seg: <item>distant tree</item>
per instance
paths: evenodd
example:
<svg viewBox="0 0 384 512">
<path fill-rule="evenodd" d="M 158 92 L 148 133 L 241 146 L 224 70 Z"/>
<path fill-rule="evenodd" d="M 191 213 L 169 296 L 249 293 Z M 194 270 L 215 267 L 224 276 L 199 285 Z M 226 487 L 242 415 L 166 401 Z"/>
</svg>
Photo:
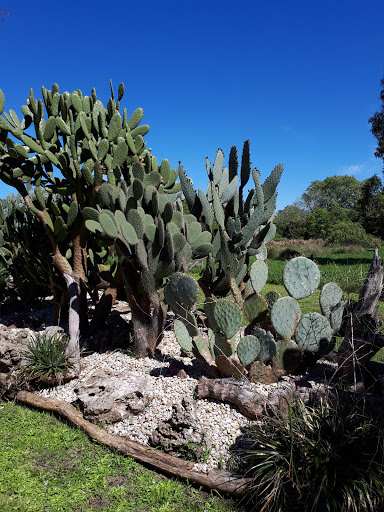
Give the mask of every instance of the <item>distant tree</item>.
<svg viewBox="0 0 384 512">
<path fill-rule="evenodd" d="M 375 173 L 375 175 L 367 179 L 362 182 L 362 190 L 361 197 L 358 203 L 357 208 L 359 219 L 362 225 L 367 232 L 368 233 L 384 238 L 384 188 L 381 180 Z"/>
<path fill-rule="evenodd" d="M 380 99 L 382 103 L 381 110 L 375 113 L 368 121 L 371 125 L 371 129 L 372 133 L 377 140 L 378 144 L 375 152 L 375 156 L 379 158 L 384 159 L 384 77 L 380 83 L 382 87 L 380 94 Z"/>
<path fill-rule="evenodd" d="M 329 211 L 337 207 L 348 209 L 355 209 L 358 201 L 361 195 L 361 183 L 355 177 L 347 175 L 341 176 L 336 176 L 328 177 L 323 181 L 317 180 L 312 182 L 302 195 L 301 199 L 304 204 L 306 209 L 310 212 L 314 212 L 316 209 L 321 208 Z"/>
<path fill-rule="evenodd" d="M 274 220 L 277 229 L 277 233 L 282 237 L 290 239 L 301 238 L 303 237 L 303 230 L 305 223 L 307 212 L 294 204 L 292 205 L 286 206 L 283 210 L 279 210 L 276 215 Z"/>
</svg>

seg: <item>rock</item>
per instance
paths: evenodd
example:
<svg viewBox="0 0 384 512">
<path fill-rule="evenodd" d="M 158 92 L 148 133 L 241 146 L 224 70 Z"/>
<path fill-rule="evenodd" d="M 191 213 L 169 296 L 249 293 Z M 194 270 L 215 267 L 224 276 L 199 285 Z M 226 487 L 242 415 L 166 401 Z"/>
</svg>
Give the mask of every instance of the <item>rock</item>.
<svg viewBox="0 0 384 512">
<path fill-rule="evenodd" d="M 188 443 L 194 445 L 195 458 L 199 458 L 203 449 L 202 444 L 204 437 L 196 417 L 195 406 L 192 399 L 185 397 L 180 404 L 174 404 L 172 414 L 168 421 L 160 421 L 157 428 L 153 431 L 149 441 L 154 446 L 160 446 L 165 452 L 179 454 Z"/>
<path fill-rule="evenodd" d="M 168 368 L 168 374 L 171 376 L 178 376 L 178 374 L 182 371 L 186 372 L 185 371 L 185 369 L 186 367 L 182 361 L 180 361 L 173 359 L 170 363 L 169 367 Z"/>
<path fill-rule="evenodd" d="M 52 326 L 48 326 L 39 334 L 41 335 L 49 337 L 54 337 L 52 336 L 60 335 L 64 333 L 64 329 L 62 327 L 54 325 L 50 325 Z"/>
<path fill-rule="evenodd" d="M 16 376 L 12 373 L 0 373 L 0 399 L 3 399 L 5 397 L 12 398 L 17 391 L 21 389 L 22 386 L 18 385 Z"/>
<path fill-rule="evenodd" d="M 28 350 L 26 346 L 21 344 L 12 342 L 4 338 L 0 338 L 0 372 L 5 373 L 9 373 L 13 366 L 20 365 L 26 365 L 25 355 Z"/>
<path fill-rule="evenodd" d="M 78 401 L 84 414 L 84 418 L 93 423 L 103 422 L 106 423 L 114 423 L 122 420 L 132 414 L 140 414 L 152 400 L 152 395 L 150 391 L 150 382 L 148 377 L 139 377 L 127 371 L 118 371 L 103 369 L 95 372 L 89 377 L 81 382 L 74 391 L 78 396 Z"/>
<path fill-rule="evenodd" d="M 284 371 L 275 369 L 271 366 L 267 365 L 260 361 L 256 361 L 252 363 L 249 372 L 248 377 L 251 382 L 256 383 L 267 385 L 274 383 L 277 383 L 285 372 Z"/>
</svg>

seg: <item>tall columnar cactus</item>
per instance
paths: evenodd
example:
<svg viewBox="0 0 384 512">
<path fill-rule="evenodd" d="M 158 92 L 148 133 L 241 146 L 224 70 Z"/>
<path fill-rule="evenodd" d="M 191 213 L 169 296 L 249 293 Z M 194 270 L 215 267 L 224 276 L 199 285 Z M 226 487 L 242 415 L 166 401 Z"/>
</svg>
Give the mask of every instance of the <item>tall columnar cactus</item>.
<svg viewBox="0 0 384 512">
<path fill-rule="evenodd" d="M 272 296 L 269 302 L 259 294 L 267 279 L 266 273 L 260 267 L 267 264 L 263 261 L 255 261 L 250 269 L 250 281 L 254 289 L 240 306 L 235 303 L 232 296 L 219 299 L 207 298 L 204 305 L 204 311 L 207 319 L 205 328 L 199 330 L 193 313 L 198 285 L 191 277 L 174 274 L 165 288 L 165 299 L 178 316 L 175 322 L 175 335 L 181 346 L 185 351 L 191 352 L 200 360 L 219 371 L 224 377 L 233 376 L 241 378 L 246 375 L 253 381 L 264 380 L 267 373 L 265 365 L 270 368 L 269 378 L 277 379 L 282 375 L 293 372 L 299 367 L 303 368 L 308 353 L 319 356 L 330 351 L 333 345 L 335 333 L 340 329 L 344 304 L 340 287 L 335 283 L 327 283 L 320 292 L 320 302 L 323 315 L 316 312 L 308 313 L 302 316 L 298 299 L 311 295 L 318 287 L 320 280 L 320 273 L 316 264 L 307 258 L 299 257 L 291 260 L 286 264 L 283 274 L 284 285 L 290 295 L 284 297 Z M 265 277 L 256 280 L 261 274 Z M 195 329 L 191 330 L 191 324 Z"/>
<path fill-rule="evenodd" d="M 236 146 L 231 148 L 228 167 L 223 167 L 224 155 L 220 148 L 217 152 L 215 161 L 212 167 L 207 157 L 206 165 L 209 181 L 206 194 L 200 189 L 196 193 L 182 166 L 179 167 L 179 172 L 181 187 L 190 211 L 204 223 L 207 230 L 212 234 L 213 252 L 208 258 L 205 272 L 199 282 L 206 296 L 225 296 L 231 290 L 239 302 L 237 287 L 244 297 L 247 293 L 246 288 L 249 278 L 248 269 L 251 256 L 264 260 L 266 256 L 266 244 L 274 238 L 276 229 L 273 223 L 277 193 L 276 188 L 283 170 L 281 163 L 273 170 L 268 178 L 261 184 L 259 171 L 255 168 L 251 169 L 249 141 L 245 141 L 243 149 L 239 176 L 238 171 L 238 162 Z M 244 200 L 244 190 L 252 174 L 254 186 Z"/>
<path fill-rule="evenodd" d="M 32 88 L 26 105 L 21 108 L 23 117 L 19 118 L 14 109 L 6 113 L 4 94 L 0 89 L 0 179 L 12 186 L 20 193 L 26 205 L 41 222 L 50 241 L 54 264 L 66 280 L 71 302 L 69 343 L 65 351 L 79 371 L 79 318 L 86 319 L 86 287 L 88 272 L 87 250 L 90 233 L 82 213 L 85 208 L 107 208 L 128 196 L 121 189 L 122 183 L 127 182 L 134 199 L 145 194 L 147 199 L 157 191 L 151 203 L 155 211 L 157 196 L 166 195 L 173 201 L 180 187 L 175 182 L 178 174 L 166 162 L 159 167 L 156 158 L 152 156 L 143 139 L 150 127 L 141 124 L 144 112 L 139 107 L 129 117 L 126 109 L 121 113 L 120 105 L 124 92 L 124 85 L 120 84 L 116 97 L 111 84 L 111 96 L 105 109 L 94 88 L 90 96 L 83 96 L 80 90 L 61 93 L 58 85 L 54 84 L 51 90 L 42 88 L 43 99 L 36 100 Z M 52 199 L 55 192 L 63 196 L 63 205 L 58 204 Z M 146 176 L 141 176 L 144 165 Z M 31 184 L 31 192 L 27 189 L 27 184 Z M 102 226 L 107 216 L 103 215 Z M 163 198 L 157 202 L 162 205 Z"/>
</svg>

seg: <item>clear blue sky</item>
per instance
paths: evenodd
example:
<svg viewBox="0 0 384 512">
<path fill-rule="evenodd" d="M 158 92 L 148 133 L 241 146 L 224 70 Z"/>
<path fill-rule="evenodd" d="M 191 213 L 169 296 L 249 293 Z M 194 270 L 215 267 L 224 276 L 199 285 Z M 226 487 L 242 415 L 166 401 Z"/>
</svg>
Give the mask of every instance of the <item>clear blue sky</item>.
<svg viewBox="0 0 384 512">
<path fill-rule="evenodd" d="M 62 91 L 80 89 L 87 95 L 95 85 L 99 98 L 106 104 L 109 97 L 109 78 L 113 80 L 116 90 L 121 81 L 125 83 L 126 91 L 122 104 L 132 111 L 138 107 L 144 108 L 144 121 L 152 127 L 146 139 L 157 158 L 168 158 L 173 168 L 181 161 L 197 187 L 206 187 L 205 156 L 213 161 L 217 148 L 221 147 L 227 158 L 231 145 L 237 145 L 240 150 L 244 139 L 250 139 L 252 164 L 260 169 L 263 180 L 277 163 L 282 162 L 285 170 L 279 187 L 278 210 L 295 201 L 312 181 L 336 174 L 353 174 L 359 181 L 382 171 L 382 161 L 374 158 L 375 140 L 370 132 L 369 117 L 379 109 L 380 80 L 384 74 L 384 0 L 332 0 L 176 1 L 172 0 L 131 2 L 69 1 L 65 2 L 13 0 L 0 0 L 0 9 L 10 13 L 0 25 L 2 64 L 0 71 L 0 87 L 6 96 L 6 110 L 13 109 L 19 112 L 32 86 L 36 97 L 41 97 L 41 84 L 50 87 L 56 81 Z M 7 195 L 10 189 L 0 184 L 0 197 Z"/>
</svg>

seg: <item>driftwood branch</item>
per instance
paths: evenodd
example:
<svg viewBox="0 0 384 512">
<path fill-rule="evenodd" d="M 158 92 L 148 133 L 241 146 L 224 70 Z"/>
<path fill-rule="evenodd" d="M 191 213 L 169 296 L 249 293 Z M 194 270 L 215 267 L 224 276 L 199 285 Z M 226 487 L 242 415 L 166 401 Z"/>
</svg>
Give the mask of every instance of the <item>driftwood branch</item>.
<svg viewBox="0 0 384 512">
<path fill-rule="evenodd" d="M 19 391 L 16 396 L 17 401 L 32 407 L 52 412 L 61 416 L 69 421 L 74 425 L 83 429 L 91 439 L 99 442 L 137 460 L 165 473 L 170 476 L 188 479 L 189 482 L 222 492 L 240 496 L 245 494 L 249 488 L 252 480 L 224 470 L 215 469 L 205 473 L 193 469 L 195 463 L 186 461 L 182 459 L 145 446 L 131 440 L 124 436 L 114 435 L 85 420 L 82 413 L 77 409 L 67 402 L 48 398 L 44 398 L 26 391 Z"/>
<path fill-rule="evenodd" d="M 267 407 L 270 409 L 276 408 L 284 414 L 288 413 L 288 404 L 292 403 L 297 392 L 295 382 L 289 378 L 283 378 L 278 384 L 278 386 L 266 396 L 246 388 L 246 387 L 235 382 L 231 382 L 224 379 L 204 379 L 200 380 L 197 386 L 197 398 L 210 398 L 231 403 L 237 407 L 243 415 L 253 420 L 261 417 L 264 413 Z M 309 400 L 309 396 L 306 400 Z"/>
<path fill-rule="evenodd" d="M 352 386 L 356 389 L 365 389 L 367 385 L 372 384 L 369 381 L 368 363 L 372 358 L 384 345 L 384 338 L 378 333 L 379 323 L 376 317 L 377 316 L 378 304 L 383 287 L 383 262 L 378 254 L 378 250 L 376 247 L 368 274 L 363 287 L 360 293 L 358 301 L 349 315 L 345 331 L 344 339 L 338 351 L 338 374 L 348 386 Z"/>
</svg>

